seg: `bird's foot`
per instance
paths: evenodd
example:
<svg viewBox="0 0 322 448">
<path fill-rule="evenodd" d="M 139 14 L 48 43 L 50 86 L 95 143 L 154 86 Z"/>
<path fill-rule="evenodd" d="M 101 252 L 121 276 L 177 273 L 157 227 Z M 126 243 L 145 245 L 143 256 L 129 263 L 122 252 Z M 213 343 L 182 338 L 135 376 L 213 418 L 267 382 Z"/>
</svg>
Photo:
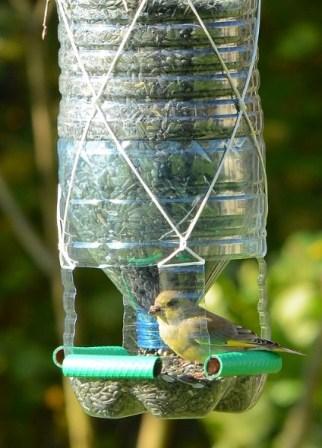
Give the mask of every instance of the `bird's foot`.
<svg viewBox="0 0 322 448">
<path fill-rule="evenodd" d="M 205 380 L 205 377 L 203 372 L 196 372 L 192 374 L 192 378 L 198 381 L 203 380 Z"/>
</svg>

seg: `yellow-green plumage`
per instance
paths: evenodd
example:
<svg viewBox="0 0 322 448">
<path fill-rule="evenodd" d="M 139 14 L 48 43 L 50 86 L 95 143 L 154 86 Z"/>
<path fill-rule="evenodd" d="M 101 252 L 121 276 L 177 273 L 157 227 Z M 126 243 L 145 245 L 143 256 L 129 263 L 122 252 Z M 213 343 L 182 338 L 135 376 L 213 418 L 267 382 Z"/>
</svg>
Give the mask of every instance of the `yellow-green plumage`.
<svg viewBox="0 0 322 448">
<path fill-rule="evenodd" d="M 185 297 L 183 294 L 177 291 L 167 290 L 159 294 L 149 312 L 157 317 L 159 327 L 160 335 L 163 340 L 176 354 L 189 361 L 194 361 L 202 363 L 210 354 L 227 351 L 246 350 L 265 350 L 285 352 L 301 354 L 290 349 L 283 347 L 276 343 L 271 341 L 259 338 L 255 333 L 240 326 L 236 325 L 224 318 L 204 310 Z"/>
</svg>

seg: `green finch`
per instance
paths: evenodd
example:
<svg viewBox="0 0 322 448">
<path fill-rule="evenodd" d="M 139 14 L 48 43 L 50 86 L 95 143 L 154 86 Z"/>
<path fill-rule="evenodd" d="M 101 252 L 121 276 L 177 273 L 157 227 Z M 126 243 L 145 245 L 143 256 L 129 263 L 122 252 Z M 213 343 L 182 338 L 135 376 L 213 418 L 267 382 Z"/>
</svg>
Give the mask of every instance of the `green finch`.
<svg viewBox="0 0 322 448">
<path fill-rule="evenodd" d="M 247 350 L 265 350 L 298 354 L 302 354 L 292 350 L 281 346 L 277 343 L 269 340 L 262 339 L 251 331 L 235 324 L 222 317 L 204 310 L 187 298 L 179 291 L 166 290 L 160 293 L 157 297 L 153 306 L 151 306 L 149 312 L 157 318 L 159 326 L 160 335 L 164 342 L 178 355 L 184 359 L 189 361 L 203 363 L 209 355 L 219 352 Z"/>
</svg>

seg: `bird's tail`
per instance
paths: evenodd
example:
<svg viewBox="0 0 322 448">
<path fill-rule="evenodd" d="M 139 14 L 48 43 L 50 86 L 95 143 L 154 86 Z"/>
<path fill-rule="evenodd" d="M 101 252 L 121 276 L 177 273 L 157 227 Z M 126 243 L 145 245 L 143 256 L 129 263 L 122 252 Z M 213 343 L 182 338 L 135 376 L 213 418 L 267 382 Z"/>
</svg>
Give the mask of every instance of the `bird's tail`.
<svg viewBox="0 0 322 448">
<path fill-rule="evenodd" d="M 305 354 L 301 352 L 294 350 L 281 346 L 278 346 L 271 351 L 280 352 L 288 353 L 296 355 L 305 356 Z"/>
<path fill-rule="evenodd" d="M 245 342 L 244 347 L 246 348 L 258 350 L 267 350 L 275 352 L 279 352 L 288 353 L 296 355 L 305 356 L 304 354 L 298 351 L 290 349 L 270 340 L 260 338 L 256 338 L 251 341 Z"/>
</svg>

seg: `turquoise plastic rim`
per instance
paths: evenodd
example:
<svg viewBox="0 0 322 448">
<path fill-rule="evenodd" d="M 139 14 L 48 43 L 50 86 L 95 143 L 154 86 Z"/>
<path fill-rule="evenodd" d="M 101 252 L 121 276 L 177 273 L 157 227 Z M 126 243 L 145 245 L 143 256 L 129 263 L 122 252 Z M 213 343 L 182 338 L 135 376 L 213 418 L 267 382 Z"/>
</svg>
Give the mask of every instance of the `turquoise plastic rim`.
<svg viewBox="0 0 322 448">
<path fill-rule="evenodd" d="M 216 379 L 221 377 L 238 376 L 245 376 L 276 373 L 280 371 L 282 367 L 282 358 L 278 353 L 262 350 L 248 350 L 250 351 L 232 352 L 227 352 L 215 354 L 207 358 L 204 364 L 204 373 L 207 378 L 212 379 Z"/>
<path fill-rule="evenodd" d="M 71 352 L 64 357 L 64 347 L 60 346 L 53 352 L 53 358 L 56 365 L 62 369 L 64 376 L 97 379 L 117 379 L 140 380 L 152 380 L 161 372 L 162 364 L 161 358 L 157 356 L 129 355 L 127 351 L 122 347 L 71 347 Z"/>
<path fill-rule="evenodd" d="M 62 368 L 64 375 L 70 377 L 77 377 L 101 379 L 113 379 L 146 380 L 152 380 L 161 372 L 161 358 L 152 356 L 119 356 L 97 355 L 70 355 L 66 356 L 64 360 Z"/>
<path fill-rule="evenodd" d="M 128 354 L 127 350 L 121 346 L 93 346 L 89 347 L 73 346 L 69 347 L 59 346 L 53 352 L 53 361 L 55 365 L 61 368 L 63 364 L 65 357 L 65 352 L 66 348 L 69 354 L 75 354 L 82 355 L 80 354 L 93 355 L 111 355 L 115 356 L 122 355 L 124 356 Z"/>
</svg>

